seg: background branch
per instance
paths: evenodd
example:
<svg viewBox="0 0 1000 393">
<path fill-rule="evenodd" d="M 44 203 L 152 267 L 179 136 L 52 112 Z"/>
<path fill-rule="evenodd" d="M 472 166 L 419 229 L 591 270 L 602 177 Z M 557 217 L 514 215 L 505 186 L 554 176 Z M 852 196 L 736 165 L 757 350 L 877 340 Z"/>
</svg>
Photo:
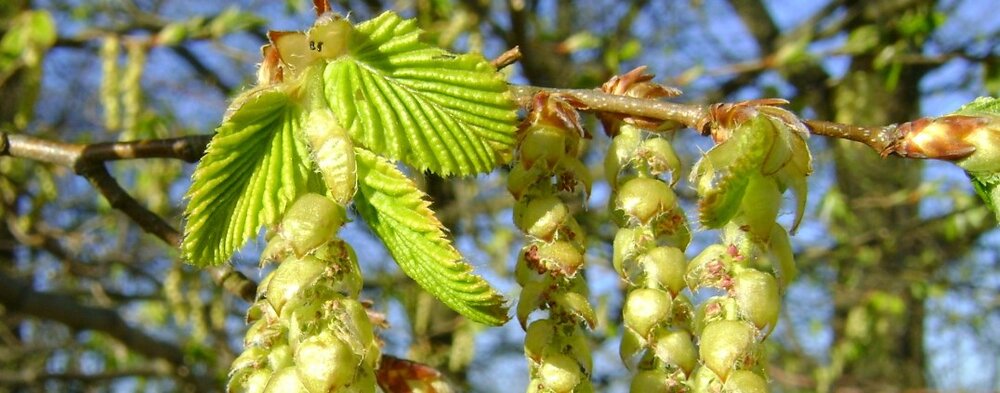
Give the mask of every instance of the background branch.
<svg viewBox="0 0 1000 393">
<path fill-rule="evenodd" d="M 108 201 L 111 206 L 121 211 L 134 221 L 145 231 L 159 238 L 172 247 L 179 247 L 183 235 L 160 217 L 135 200 L 110 174 L 105 165 L 105 161 L 145 158 L 172 158 L 193 162 L 203 155 L 211 135 L 198 135 L 166 139 L 117 143 L 75 144 L 48 140 L 25 135 L 0 133 L 0 155 L 22 158 L 69 167 L 88 180 Z M 256 293 L 256 283 L 228 264 L 207 269 L 214 281 L 228 291 L 247 301 L 252 301 Z"/>
<path fill-rule="evenodd" d="M 139 353 L 152 358 L 164 359 L 176 367 L 174 371 L 181 376 L 190 378 L 190 371 L 185 366 L 183 350 L 169 343 L 162 341 L 128 325 L 120 315 L 113 310 L 79 304 L 71 296 L 34 291 L 29 283 L 11 277 L 0 271 L 0 302 L 8 312 L 20 312 L 40 318 L 59 322 L 72 328 L 98 331 L 108 334 Z"/>
</svg>

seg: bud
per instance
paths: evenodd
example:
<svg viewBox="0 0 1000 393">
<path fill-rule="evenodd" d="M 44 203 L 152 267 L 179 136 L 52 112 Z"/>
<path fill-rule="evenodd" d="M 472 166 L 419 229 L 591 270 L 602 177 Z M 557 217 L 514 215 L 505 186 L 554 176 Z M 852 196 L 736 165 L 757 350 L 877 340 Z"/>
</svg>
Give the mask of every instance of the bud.
<svg viewBox="0 0 1000 393">
<path fill-rule="evenodd" d="M 704 365 L 713 371 L 724 383 L 730 373 L 744 363 L 752 354 L 753 347 L 755 343 L 755 328 L 744 321 L 722 320 L 709 323 L 702 332 L 700 340 L 700 356 Z"/>
<path fill-rule="evenodd" d="M 713 296 L 701 303 L 697 308 L 694 314 L 692 328 L 695 336 L 700 336 L 705 326 L 713 322 L 728 319 L 734 320 L 739 319 L 739 315 L 736 303 L 734 299 L 728 296 Z"/>
<path fill-rule="evenodd" d="M 645 236 L 644 231 L 638 228 L 622 228 L 617 231 L 613 244 L 613 266 L 618 274 L 625 279 L 629 279 L 637 275 L 636 271 L 637 267 L 634 263 L 636 258 L 645 248 L 647 243 L 653 239 Z"/>
<path fill-rule="evenodd" d="M 640 223 L 645 224 L 676 207 L 676 197 L 672 189 L 663 182 L 657 179 L 640 177 L 630 180 L 624 184 L 618 192 L 616 197 L 615 208 L 623 211 L 627 217 Z"/>
<path fill-rule="evenodd" d="M 621 132 L 613 138 L 604 160 L 604 169 L 608 182 L 611 186 L 613 191 L 618 188 L 618 175 L 622 170 L 626 169 L 629 165 L 636 157 L 636 153 L 641 141 L 639 129 L 632 126 L 626 126 L 621 128 Z"/>
<path fill-rule="evenodd" d="M 685 288 L 686 261 L 684 254 L 680 249 L 673 247 L 656 247 L 640 255 L 638 259 L 639 266 L 645 275 L 645 285 L 649 287 L 666 289 L 670 292 L 672 296 L 676 296 L 679 292 Z"/>
<path fill-rule="evenodd" d="M 263 392 L 272 376 L 271 371 L 266 369 L 243 369 L 230 375 L 230 379 L 227 385 L 227 392 L 232 393 L 259 393 Z"/>
<path fill-rule="evenodd" d="M 521 200 L 529 189 L 543 178 L 541 171 L 533 168 L 529 169 L 519 164 L 512 167 L 507 177 L 507 188 L 510 194 L 517 200 Z"/>
<path fill-rule="evenodd" d="M 722 384 L 714 372 L 704 365 L 701 365 L 696 368 L 689 380 L 692 392 L 722 392 Z"/>
<path fill-rule="evenodd" d="M 577 156 L 566 156 L 559 162 L 558 167 L 556 189 L 560 191 L 572 192 L 578 187 L 582 189 L 585 197 L 590 196 L 593 180 L 589 169 Z"/>
<path fill-rule="evenodd" d="M 332 320 L 339 328 L 338 337 L 350 345 L 355 354 L 361 357 L 368 363 L 369 369 L 373 369 L 381 355 L 379 346 L 374 334 L 374 330 L 367 311 L 363 305 L 355 299 L 342 298 L 333 303 L 333 313 Z"/>
<path fill-rule="evenodd" d="M 281 369 L 285 367 L 293 365 L 293 353 L 291 348 L 286 342 L 280 342 L 272 346 L 266 356 L 269 369 L 276 370 Z"/>
<path fill-rule="evenodd" d="M 564 354 L 556 352 L 545 353 L 543 361 L 538 371 L 538 379 L 545 388 L 557 393 L 568 393 L 573 391 L 581 382 L 586 377 L 577 361 Z"/>
<path fill-rule="evenodd" d="M 526 358 L 536 362 L 540 361 L 544 350 L 554 341 L 555 327 L 553 323 L 550 319 L 540 319 L 531 323 L 527 328 L 526 333 L 524 346 Z"/>
<path fill-rule="evenodd" d="M 726 288 L 725 284 L 731 268 L 732 262 L 727 247 L 720 244 L 712 244 L 704 249 L 688 264 L 685 278 L 688 286 L 692 290 L 704 287 L 715 287 Z"/>
<path fill-rule="evenodd" d="M 291 301 L 286 305 L 288 318 L 282 322 L 287 323 L 287 341 L 295 351 L 299 343 L 314 335 L 319 333 L 326 325 L 325 321 L 326 315 L 325 308 L 321 299 L 302 299 L 305 297 L 301 297 Z"/>
<path fill-rule="evenodd" d="M 551 243 L 539 245 L 535 255 L 546 271 L 560 275 L 564 277 L 574 277 L 585 261 L 582 253 L 576 246 L 569 242 L 565 241 L 556 241 Z"/>
<path fill-rule="evenodd" d="M 571 216 L 570 215 L 557 232 L 557 239 L 565 240 L 570 242 L 582 249 L 586 247 L 586 234 L 576 219 Z"/>
<path fill-rule="evenodd" d="M 307 339 L 301 343 L 295 353 L 295 366 L 300 382 L 306 387 L 307 391 L 314 393 L 334 391 L 354 381 L 359 359 L 347 344 L 337 338 L 329 332 L 324 332 Z"/>
<path fill-rule="evenodd" d="M 781 303 L 777 282 L 773 275 L 749 268 L 737 273 L 734 278 L 733 294 L 742 318 L 753 324 L 756 328 L 768 333 L 773 329 L 778 320 Z"/>
<path fill-rule="evenodd" d="M 670 185 L 673 186 L 679 181 L 681 172 L 681 162 L 672 146 L 666 139 L 659 137 L 654 137 L 643 142 L 641 147 L 636 154 L 644 159 L 650 171 L 653 175 L 657 175 L 668 172 L 672 173 Z"/>
<path fill-rule="evenodd" d="M 556 232 L 570 215 L 568 207 L 557 197 L 553 195 L 549 195 L 531 199 L 526 202 L 522 200 L 515 205 L 514 220 L 518 228 L 530 235 L 547 242 L 552 240 Z"/>
<path fill-rule="evenodd" d="M 590 328 L 594 327 L 596 323 L 596 315 L 586 296 L 577 292 L 565 291 L 559 291 L 551 294 L 552 310 L 557 310 L 561 312 L 566 313 L 572 316 L 576 319 L 587 323 Z"/>
<path fill-rule="evenodd" d="M 245 335 L 244 343 L 245 347 L 268 347 L 281 335 L 282 331 L 278 323 L 260 318 L 249 327 Z"/>
<path fill-rule="evenodd" d="M 325 13 L 318 18 L 314 25 L 306 34 L 308 39 L 310 52 L 316 57 L 328 60 L 333 60 L 338 58 L 348 52 L 348 44 L 353 34 L 354 28 L 352 24 L 343 17 L 335 13 Z"/>
<path fill-rule="evenodd" d="M 547 280 L 539 281 L 529 282 L 523 286 L 522 290 L 518 298 L 518 302 L 516 310 L 516 315 L 520 323 L 522 328 L 526 328 L 527 319 L 529 315 L 546 301 L 547 293 L 549 291 L 551 283 Z"/>
<path fill-rule="evenodd" d="M 289 244 L 297 256 L 301 257 L 329 241 L 336 235 L 336 231 L 347 221 L 345 208 L 325 196 L 313 193 L 309 193 L 299 197 L 286 212 L 281 222 L 279 236 Z"/>
<path fill-rule="evenodd" d="M 285 367 L 273 373 L 271 377 L 263 391 L 265 393 L 305 392 L 306 390 L 299 378 L 295 367 Z"/>
<path fill-rule="evenodd" d="M 536 125 L 526 130 L 525 135 L 520 144 L 520 157 L 521 165 L 528 169 L 532 169 L 537 165 L 541 165 L 540 168 L 546 171 L 553 171 L 558 163 L 567 153 L 567 145 L 572 142 L 567 141 L 567 133 L 561 129 L 556 127 L 541 125 Z"/>
<path fill-rule="evenodd" d="M 268 350 L 261 347 L 248 347 L 231 363 L 231 374 L 244 369 L 256 369 L 264 367 Z"/>
<path fill-rule="evenodd" d="M 767 393 L 770 391 L 764 378 L 754 372 L 747 370 L 736 370 L 729 376 L 724 385 L 723 391 L 727 393 Z"/>
<path fill-rule="evenodd" d="M 527 255 L 534 252 L 530 250 L 532 246 L 531 244 L 520 251 L 515 267 L 515 278 L 517 283 L 522 287 L 533 281 L 538 281 L 543 277 L 542 274 L 537 271 L 537 261 L 533 255 L 530 267 L 527 260 Z"/>
<path fill-rule="evenodd" d="M 624 74 L 615 76 L 601 86 L 601 90 L 607 93 L 632 97 L 650 99 L 657 99 L 667 97 L 674 97 L 680 95 L 681 91 L 675 88 L 665 86 L 652 82 L 654 75 L 645 73 L 646 66 L 640 66 Z M 626 125 L 634 124 L 640 127 L 662 129 L 664 125 L 662 120 L 633 116 L 626 116 L 610 113 L 598 113 L 606 132 L 610 136 L 618 135 L 620 126 L 623 130 Z M 622 124 L 623 120 L 627 124 Z"/>
<path fill-rule="evenodd" d="M 673 381 L 668 381 L 669 376 L 662 370 L 644 370 L 637 373 L 632 380 L 629 391 L 631 393 L 662 392 L 672 392 L 677 387 L 667 384 Z"/>
<path fill-rule="evenodd" d="M 619 353 L 622 363 L 630 370 L 634 368 L 636 361 L 635 356 L 640 350 L 644 349 L 646 343 L 646 339 L 630 329 L 625 329 L 622 334 L 622 338 L 620 344 Z"/>
<path fill-rule="evenodd" d="M 327 264 L 314 257 L 308 256 L 301 258 L 291 258 L 280 264 L 276 270 L 270 274 L 272 276 L 267 286 L 266 299 L 272 305 L 279 315 L 283 314 L 282 310 L 285 303 L 291 299 L 299 295 L 303 288 L 310 286 L 326 270 Z"/>
<path fill-rule="evenodd" d="M 695 317 L 695 307 L 687 297 L 682 295 L 676 295 L 673 300 L 671 322 L 671 326 L 678 329 L 691 330 L 693 326 L 693 322 Z"/>
<path fill-rule="evenodd" d="M 334 242 L 328 243 L 330 249 L 334 249 L 338 253 L 332 261 L 337 264 L 338 274 L 333 283 L 332 289 L 351 298 L 357 298 L 363 288 L 364 282 L 360 267 L 358 263 L 357 256 L 353 248 L 347 243 L 339 240 Z"/>
<path fill-rule="evenodd" d="M 1000 149 L 995 148 L 1000 144 L 1000 121 L 994 116 L 949 115 L 936 118 L 923 118 L 899 125 L 896 129 L 899 141 L 894 148 L 895 152 L 905 157 L 942 159 L 954 162 L 969 172 L 995 172 L 1000 170 Z"/>
<path fill-rule="evenodd" d="M 648 337 L 653 327 L 668 320 L 671 314 L 672 300 L 667 292 L 658 289 L 646 288 L 639 288 L 628 293 L 623 312 L 624 320 L 626 327 L 630 328 L 643 337 Z"/>
<path fill-rule="evenodd" d="M 662 328 L 658 328 L 654 333 L 653 343 L 653 350 L 656 357 L 665 363 L 677 367 L 683 371 L 686 375 L 690 375 L 698 361 L 698 353 L 691 336 L 687 331 L 681 330 L 670 330 Z"/>
<path fill-rule="evenodd" d="M 685 249 L 690 242 L 691 238 L 691 234 L 684 211 L 678 205 L 656 219 L 652 222 L 653 232 L 657 240 L 661 244 L 668 245 L 682 249 Z"/>
</svg>

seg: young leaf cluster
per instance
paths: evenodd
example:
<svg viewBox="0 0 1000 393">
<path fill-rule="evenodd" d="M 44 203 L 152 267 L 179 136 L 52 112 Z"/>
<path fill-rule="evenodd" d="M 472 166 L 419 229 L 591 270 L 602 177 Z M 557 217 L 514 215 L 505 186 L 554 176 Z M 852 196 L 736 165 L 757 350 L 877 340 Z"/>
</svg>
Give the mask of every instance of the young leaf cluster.
<svg viewBox="0 0 1000 393">
<path fill-rule="evenodd" d="M 258 73 L 259 85 L 236 98 L 194 173 L 186 212 L 187 222 L 182 249 L 185 259 L 200 266 L 224 264 L 239 247 L 265 227 L 273 228 L 293 201 L 309 192 L 327 195 L 339 204 L 349 204 L 356 196 L 359 213 L 383 240 L 404 271 L 454 309 L 477 321 L 497 325 L 507 318 L 502 298 L 468 266 L 444 235 L 444 229 L 429 210 L 423 194 L 392 164 L 395 159 L 412 167 L 444 175 L 469 175 L 489 170 L 501 160 L 503 152 L 513 143 L 515 107 L 502 76 L 480 55 L 455 55 L 421 42 L 415 22 L 388 12 L 356 26 L 335 13 L 324 11 L 308 32 L 269 32 L 271 43 L 262 49 L 264 60 Z M 388 203 L 400 197 L 407 203 Z"/>
</svg>

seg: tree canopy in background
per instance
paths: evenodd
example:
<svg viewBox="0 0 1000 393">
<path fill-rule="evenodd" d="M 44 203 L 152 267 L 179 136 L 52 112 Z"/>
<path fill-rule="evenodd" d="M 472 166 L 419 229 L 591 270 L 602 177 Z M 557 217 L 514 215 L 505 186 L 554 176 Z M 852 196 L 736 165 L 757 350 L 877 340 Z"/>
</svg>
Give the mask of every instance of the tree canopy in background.
<svg viewBox="0 0 1000 393">
<path fill-rule="evenodd" d="M 225 114 L 228 101 L 254 84 L 267 30 L 298 30 L 312 23 L 311 5 L 303 1 L 11 1 L 0 7 L 0 132 L 39 139 L 38 160 L 0 157 L 0 391 L 147 390 L 222 390 L 232 361 L 242 349 L 247 307 L 262 273 L 255 264 L 264 242 L 245 246 L 226 266 L 202 270 L 184 264 L 178 247 L 191 174 L 209 137 Z M 613 76 L 645 64 L 658 82 L 684 90 L 676 102 L 707 103 L 773 97 L 790 100 L 789 109 L 805 118 L 874 126 L 951 113 L 977 96 L 1000 94 L 1000 27 L 986 2 L 905 0 L 877 2 L 845 1 L 782 2 L 742 1 L 430 1 L 396 2 L 368 0 L 336 2 L 333 8 L 360 22 L 390 10 L 417 21 L 425 41 L 457 53 L 480 52 L 490 59 L 517 45 L 524 56 L 503 70 L 512 84 L 594 89 Z M 947 391 L 1000 389 L 1000 242 L 994 217 L 975 194 L 964 172 L 950 163 L 883 157 L 854 141 L 810 137 L 814 169 L 804 222 L 792 240 L 801 277 L 786 292 L 780 321 L 768 342 L 766 362 L 775 391 L 896 391 L 927 388 Z M 373 314 L 386 317 L 382 353 L 431 365 L 461 389 L 483 392 L 521 390 L 528 382 L 522 344 L 524 332 L 515 322 L 491 330 L 458 316 L 404 275 L 354 211 L 341 236 L 356 249 L 365 279 L 361 297 L 371 301 Z M 433 202 L 432 207 L 478 272 L 511 298 L 520 290 L 511 278 L 522 241 L 513 220 L 503 167 L 487 175 L 446 180 L 429 173 L 408 173 Z M 610 247 L 616 230 L 608 211 L 609 184 L 598 180 L 586 201 L 576 201 L 577 219 L 589 236 L 586 276 L 598 326 L 588 338 L 594 349 L 593 383 L 598 391 L 627 391 L 628 375 L 617 359 L 623 298 Z M 685 129 L 670 141 L 688 166 L 710 148 L 712 140 Z M 595 131 L 580 159 L 598 175 L 610 139 Z M 158 140 L 135 159 L 121 146 L 94 142 Z M 676 190 L 687 211 L 694 212 L 694 187 L 684 179 Z M 693 244 L 707 245 L 714 233 L 696 229 Z M 789 226 L 796 208 L 787 201 L 779 221 Z M 597 118 L 587 116 L 583 127 L 599 130 Z"/>
</svg>

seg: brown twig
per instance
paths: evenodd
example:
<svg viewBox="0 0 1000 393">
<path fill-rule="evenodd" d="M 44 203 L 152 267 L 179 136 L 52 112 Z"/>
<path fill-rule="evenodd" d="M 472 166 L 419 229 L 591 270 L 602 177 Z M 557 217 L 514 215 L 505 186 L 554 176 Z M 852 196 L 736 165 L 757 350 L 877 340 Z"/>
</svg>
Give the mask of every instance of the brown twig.
<svg viewBox="0 0 1000 393">
<path fill-rule="evenodd" d="M 492 60 L 490 62 L 493 67 L 498 70 L 502 69 L 518 61 L 522 56 L 519 45 L 511 48 Z"/>
<path fill-rule="evenodd" d="M 101 162 L 130 159 L 147 158 L 162 158 L 179 159 L 191 163 L 198 161 L 203 154 L 208 143 L 211 139 L 211 135 L 195 135 L 184 137 L 128 142 L 104 143 L 98 143 L 86 145 L 79 159 L 90 162 Z"/>
<path fill-rule="evenodd" d="M 598 112 L 607 112 L 633 116 L 677 122 L 692 128 L 704 117 L 708 114 L 708 106 L 693 104 L 682 104 L 663 101 L 637 98 L 606 93 L 596 90 L 547 88 L 531 86 L 512 86 L 511 90 L 519 105 L 524 106 L 530 104 L 532 97 L 539 92 L 544 92 L 571 97 L 583 105 L 582 110 Z"/>
<path fill-rule="evenodd" d="M 22 158 L 73 168 L 75 172 L 84 177 L 106 198 L 111 206 L 121 211 L 134 221 L 145 231 L 156 236 L 173 247 L 179 247 L 183 235 L 160 217 L 135 200 L 109 173 L 105 165 L 106 161 L 147 158 L 172 158 L 193 162 L 202 156 L 211 136 L 202 135 L 156 140 L 129 142 L 101 143 L 86 145 L 53 141 L 25 135 L 0 133 L 0 155 Z M 247 301 L 253 301 L 256 291 L 256 283 L 228 265 L 207 269 L 217 285 Z"/>
<path fill-rule="evenodd" d="M 519 105 L 524 106 L 528 105 L 534 95 L 540 92 L 569 96 L 582 104 L 581 111 L 606 112 L 659 120 L 665 122 L 675 122 L 689 128 L 697 129 L 699 124 L 709 113 L 710 106 L 697 104 L 686 104 L 616 95 L 595 90 L 546 88 L 531 86 L 511 86 L 511 91 Z M 870 147 L 883 156 L 893 155 L 908 158 L 925 158 L 905 154 L 895 148 L 901 137 L 895 125 L 867 127 L 816 120 L 803 120 L 812 135 L 817 135 L 860 142 Z"/>
</svg>

